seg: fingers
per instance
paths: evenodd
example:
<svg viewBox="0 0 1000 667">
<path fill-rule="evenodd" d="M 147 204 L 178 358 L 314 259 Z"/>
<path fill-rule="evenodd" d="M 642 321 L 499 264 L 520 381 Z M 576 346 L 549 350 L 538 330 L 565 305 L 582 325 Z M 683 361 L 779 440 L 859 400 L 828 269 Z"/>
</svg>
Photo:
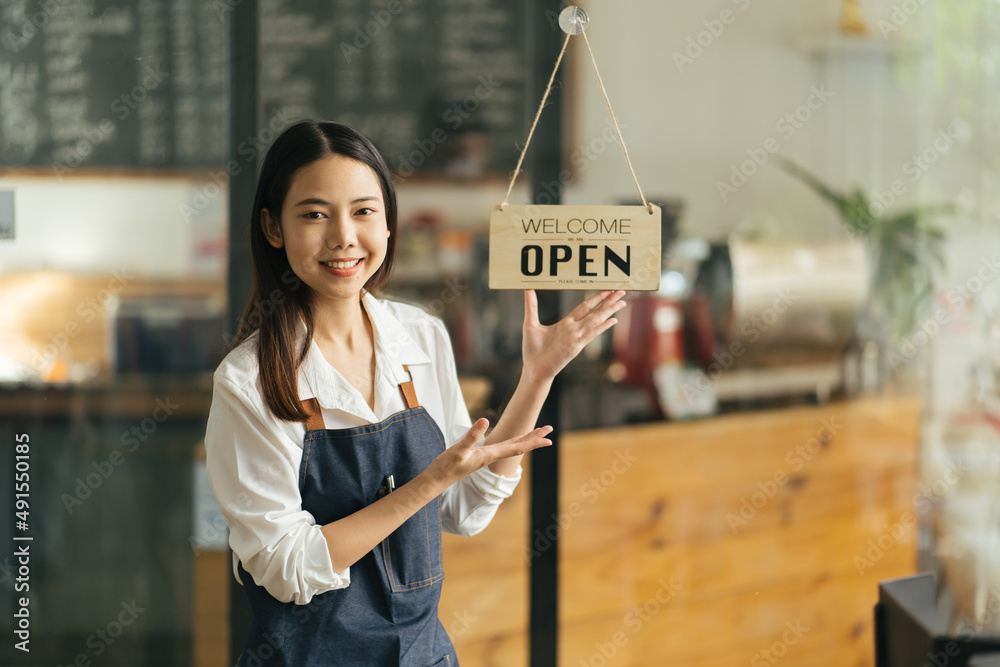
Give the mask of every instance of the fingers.
<svg viewBox="0 0 1000 667">
<path fill-rule="evenodd" d="M 481 439 L 489 427 L 489 420 L 485 418 L 480 418 L 470 428 L 464 436 L 453 447 L 471 449 Z"/>
<path fill-rule="evenodd" d="M 578 328 L 578 342 L 582 345 L 587 345 L 596 337 L 616 324 L 618 320 L 610 317 L 615 313 L 626 307 L 627 303 L 621 299 L 626 292 L 620 291 L 614 292 L 603 292 L 597 296 L 604 296 L 604 298 L 597 301 L 595 306 L 584 316 L 575 323 Z M 582 305 L 586 305 L 594 299 L 587 299 Z"/>
<path fill-rule="evenodd" d="M 625 291 L 619 290 L 612 292 L 608 292 L 606 297 L 594 308 L 592 309 L 591 314 L 605 312 L 609 314 L 618 310 L 627 304 L 623 299 L 626 293 Z"/>
<path fill-rule="evenodd" d="M 544 437 L 553 431 L 553 427 L 549 425 L 536 428 L 532 431 L 517 437 L 510 439 L 516 441 L 527 439 L 534 437 Z"/>
<path fill-rule="evenodd" d="M 616 291 L 605 290 L 584 300 L 571 314 L 571 318 L 578 321 L 587 318 L 598 318 L 602 321 L 625 305 L 622 299 L 626 293 L 620 290 Z"/>
<path fill-rule="evenodd" d="M 552 441 L 545 437 L 553 430 L 551 426 L 543 426 L 523 435 L 490 445 L 484 448 L 490 459 L 490 463 L 500 459 L 520 455 L 539 448 L 552 445 Z"/>
<path fill-rule="evenodd" d="M 624 297 L 626 292 L 622 290 L 613 291 L 607 290 L 601 292 L 596 295 L 591 297 L 585 301 L 591 311 L 602 307 L 606 307 L 620 301 Z"/>
<path fill-rule="evenodd" d="M 539 323 L 538 316 L 538 304 L 537 295 L 534 290 L 524 290 L 525 300 L 525 325 L 535 325 Z"/>
<path fill-rule="evenodd" d="M 626 292 L 618 291 L 611 294 L 595 308 L 594 308 L 586 319 L 586 323 L 592 328 L 600 327 L 600 331 L 593 332 L 594 336 L 607 328 L 602 325 L 614 314 L 627 306 L 626 302 L 622 298 Z"/>
<path fill-rule="evenodd" d="M 584 346 L 588 344 L 600 335 L 618 323 L 617 318 L 610 318 L 596 324 L 581 335 L 581 342 Z"/>
<path fill-rule="evenodd" d="M 584 322 L 592 327 L 596 327 L 613 315 L 627 306 L 627 304 L 622 298 L 625 293 L 620 291 L 610 294 L 606 299 L 593 309 Z"/>
<path fill-rule="evenodd" d="M 575 320 L 581 319 L 590 314 L 599 303 L 608 297 L 612 292 L 606 290 L 598 293 L 586 299 L 582 302 L 571 312 L 569 317 Z"/>
</svg>

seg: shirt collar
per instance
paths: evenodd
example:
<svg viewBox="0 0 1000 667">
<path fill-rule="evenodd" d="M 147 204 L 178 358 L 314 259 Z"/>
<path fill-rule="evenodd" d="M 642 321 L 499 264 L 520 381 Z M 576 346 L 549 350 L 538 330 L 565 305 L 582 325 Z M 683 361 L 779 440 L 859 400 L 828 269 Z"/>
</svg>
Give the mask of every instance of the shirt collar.
<svg viewBox="0 0 1000 667">
<path fill-rule="evenodd" d="M 416 343 L 401 323 L 380 300 L 366 292 L 363 298 L 363 305 L 373 326 L 376 352 L 376 413 L 387 398 L 386 390 L 397 391 L 398 384 L 410 379 L 402 367 L 431 363 L 430 359 Z M 329 409 L 336 407 L 354 413 L 371 411 L 354 388 L 330 366 L 314 342 L 310 342 L 310 347 L 300 370 L 304 382 L 299 382 L 299 400 L 315 397 L 322 407 Z M 300 345 L 306 329 L 304 322 L 300 322 L 298 344 Z M 354 409 L 348 408 L 356 403 L 360 404 Z M 372 414 L 360 415 L 372 418 Z"/>
<path fill-rule="evenodd" d="M 402 365 L 408 365 L 432 363 L 430 359 L 426 354 L 415 342 L 399 320 L 395 317 L 383 303 L 372 295 L 366 292 L 362 302 L 374 327 L 377 353 L 381 353 L 390 368 L 398 369 L 395 376 L 403 377 Z"/>
</svg>

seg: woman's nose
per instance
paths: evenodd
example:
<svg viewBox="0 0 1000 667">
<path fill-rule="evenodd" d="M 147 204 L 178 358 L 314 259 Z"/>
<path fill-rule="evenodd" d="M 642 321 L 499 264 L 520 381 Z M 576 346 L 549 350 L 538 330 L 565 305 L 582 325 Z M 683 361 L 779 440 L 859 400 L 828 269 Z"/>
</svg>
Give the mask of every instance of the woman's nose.
<svg viewBox="0 0 1000 667">
<path fill-rule="evenodd" d="M 328 226 L 327 242 L 330 247 L 338 247 L 345 248 L 354 246 L 357 242 L 357 237 L 353 222 L 348 218 L 333 218 Z"/>
</svg>

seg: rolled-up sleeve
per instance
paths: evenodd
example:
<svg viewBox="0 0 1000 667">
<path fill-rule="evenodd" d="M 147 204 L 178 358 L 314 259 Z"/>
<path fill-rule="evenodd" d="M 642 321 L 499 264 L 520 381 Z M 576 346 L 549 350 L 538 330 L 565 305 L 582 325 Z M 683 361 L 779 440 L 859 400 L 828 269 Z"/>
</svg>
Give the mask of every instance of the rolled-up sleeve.
<svg viewBox="0 0 1000 667">
<path fill-rule="evenodd" d="M 442 510 L 442 527 L 445 531 L 466 536 L 472 536 L 482 531 L 491 522 L 503 500 L 511 496 L 521 478 L 521 469 L 519 466 L 516 476 L 508 478 L 491 472 L 487 469 L 480 469 L 451 486 L 443 495 Z"/>
<path fill-rule="evenodd" d="M 277 600 L 306 605 L 316 594 L 348 586 L 350 582 L 349 568 L 340 573 L 334 571 L 325 538 L 311 513 L 303 510 L 297 480 L 301 448 L 289 435 L 262 417 L 261 410 L 244 390 L 217 374 L 214 383 L 213 399 L 206 431 L 207 469 L 210 484 L 230 531 L 230 546 L 246 571 Z"/>
<path fill-rule="evenodd" d="M 523 471 L 519 465 L 513 477 L 506 477 L 493 473 L 487 468 L 481 469 L 462 479 L 447 489 L 442 498 L 442 530 L 468 537 L 477 534 L 489 525 L 503 500 L 511 496 L 520 480 Z M 436 346 L 436 366 L 445 414 L 444 434 L 449 447 L 458 442 L 473 425 L 459 385 L 450 339 L 444 326 L 440 321 L 435 321 Z"/>
</svg>

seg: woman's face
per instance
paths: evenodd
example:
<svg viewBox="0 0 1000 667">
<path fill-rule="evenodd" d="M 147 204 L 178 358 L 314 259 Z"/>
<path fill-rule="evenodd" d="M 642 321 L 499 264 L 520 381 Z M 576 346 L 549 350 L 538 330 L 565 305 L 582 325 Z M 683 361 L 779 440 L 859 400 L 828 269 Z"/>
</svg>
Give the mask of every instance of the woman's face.
<svg viewBox="0 0 1000 667">
<path fill-rule="evenodd" d="M 291 268 L 301 280 L 311 287 L 319 300 L 340 300 L 357 299 L 364 285 L 377 271 L 385 259 L 389 234 L 382 191 L 376 173 L 364 163 L 339 155 L 331 155 L 301 168 L 294 174 L 280 214 L 280 224 L 266 208 L 262 213 L 261 223 L 269 242 L 276 248 L 284 247 Z"/>
</svg>

